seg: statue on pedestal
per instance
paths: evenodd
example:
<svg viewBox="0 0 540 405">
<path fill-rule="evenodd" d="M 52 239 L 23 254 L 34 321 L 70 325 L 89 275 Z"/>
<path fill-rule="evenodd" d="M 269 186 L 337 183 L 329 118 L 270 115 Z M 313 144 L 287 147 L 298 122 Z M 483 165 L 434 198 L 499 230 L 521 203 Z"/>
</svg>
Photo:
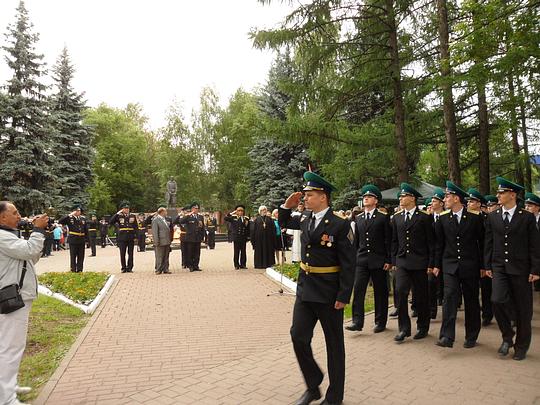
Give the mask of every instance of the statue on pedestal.
<svg viewBox="0 0 540 405">
<path fill-rule="evenodd" d="M 167 190 L 165 194 L 165 200 L 167 204 L 167 208 L 172 208 L 176 207 L 177 182 L 172 178 L 174 177 L 170 177 L 169 181 L 168 181 L 166 186 Z"/>
</svg>

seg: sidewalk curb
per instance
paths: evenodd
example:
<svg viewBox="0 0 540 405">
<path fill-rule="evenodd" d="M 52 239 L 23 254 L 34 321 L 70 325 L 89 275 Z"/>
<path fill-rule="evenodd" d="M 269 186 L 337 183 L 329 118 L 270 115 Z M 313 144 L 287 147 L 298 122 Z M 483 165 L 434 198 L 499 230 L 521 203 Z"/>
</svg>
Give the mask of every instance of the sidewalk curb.
<svg viewBox="0 0 540 405">
<path fill-rule="evenodd" d="M 103 303 L 93 315 L 87 324 L 81 332 L 69 350 L 66 354 L 58 367 L 43 388 L 37 398 L 33 401 L 33 405 L 43 405 L 45 404 L 76 353 L 83 342 L 86 338 L 90 330 L 97 319 L 100 315 L 105 305 L 112 295 L 119 282 L 118 278 L 114 277 L 113 281 L 110 286 L 109 293 L 104 295 Z"/>
<path fill-rule="evenodd" d="M 296 282 L 293 281 L 281 273 L 275 270 L 271 267 L 268 267 L 265 272 L 265 275 L 274 281 L 281 284 L 293 292 L 296 292 L 296 288 L 297 286 Z M 281 282 L 281 278 L 282 276 L 282 280 Z"/>
</svg>

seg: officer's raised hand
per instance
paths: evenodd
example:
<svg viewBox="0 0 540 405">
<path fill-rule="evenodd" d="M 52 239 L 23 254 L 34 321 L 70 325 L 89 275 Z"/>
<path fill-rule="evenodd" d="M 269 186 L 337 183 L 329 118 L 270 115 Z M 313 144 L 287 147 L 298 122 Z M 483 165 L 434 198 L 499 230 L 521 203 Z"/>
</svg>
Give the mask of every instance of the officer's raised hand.
<svg viewBox="0 0 540 405">
<path fill-rule="evenodd" d="M 284 208 L 291 209 L 296 208 L 299 204 L 304 193 L 300 192 L 293 192 L 287 199 L 284 204 Z"/>
</svg>

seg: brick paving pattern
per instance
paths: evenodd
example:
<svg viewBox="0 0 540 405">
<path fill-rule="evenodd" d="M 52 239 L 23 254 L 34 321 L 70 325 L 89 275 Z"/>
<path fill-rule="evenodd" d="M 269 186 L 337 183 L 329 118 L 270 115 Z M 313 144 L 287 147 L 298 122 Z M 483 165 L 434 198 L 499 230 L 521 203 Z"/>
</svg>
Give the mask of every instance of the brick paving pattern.
<svg viewBox="0 0 540 405">
<path fill-rule="evenodd" d="M 306 389 L 288 338 L 293 297 L 266 296 L 278 287 L 258 270 L 238 271 L 232 269 L 232 245 L 219 242 L 215 251 L 203 250 L 201 264 L 204 272 L 190 273 L 179 267 L 179 251 L 172 251 L 173 275 L 153 275 L 153 252 L 136 253 L 134 274 L 120 274 L 111 292 L 35 404 L 291 404 Z M 495 324 L 481 330 L 478 348 L 463 349 L 463 312 L 459 313 L 456 344 L 453 349 L 440 348 L 434 345 L 440 324 L 440 317 L 432 323 L 429 337 L 420 341 L 409 340 L 398 346 L 392 339 L 397 330 L 397 320 L 389 320 L 388 331 L 375 335 L 369 331 L 373 316 L 367 316 L 365 332 L 346 333 L 347 372 L 345 404 L 521 404 L 540 404 L 540 344 L 537 340 L 540 330 L 540 296 L 536 293 L 532 343 L 527 360 L 520 362 L 498 358 L 496 352 L 500 342 L 500 335 Z M 85 259 L 85 270 L 119 272 L 117 249 L 109 247 L 98 250 L 98 256 Z M 69 258 L 66 251 L 39 262 L 39 272 L 65 270 Z M 313 344 L 314 352 L 322 368 L 326 370 L 326 356 L 321 329 L 317 327 Z M 326 389 L 326 378 L 321 387 Z"/>
</svg>

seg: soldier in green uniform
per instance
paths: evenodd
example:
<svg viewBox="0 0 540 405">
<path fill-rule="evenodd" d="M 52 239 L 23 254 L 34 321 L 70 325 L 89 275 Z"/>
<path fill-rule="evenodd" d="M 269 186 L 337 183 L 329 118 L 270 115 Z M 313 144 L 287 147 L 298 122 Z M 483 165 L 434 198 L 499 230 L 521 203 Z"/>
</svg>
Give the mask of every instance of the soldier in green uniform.
<svg viewBox="0 0 540 405">
<path fill-rule="evenodd" d="M 432 320 L 437 318 L 438 305 L 442 305 L 444 294 L 444 289 L 443 272 L 440 272 L 437 276 L 433 273 L 428 274 L 429 299 L 430 307 L 430 316 Z M 443 189 L 436 187 L 433 192 L 431 208 L 431 214 L 433 217 L 433 224 L 435 224 L 444 210 L 444 203 L 445 193 Z M 435 249 L 435 239 L 432 244 Z"/>
<path fill-rule="evenodd" d="M 205 214 L 205 223 L 207 239 L 207 243 L 208 249 L 215 249 L 215 237 L 217 226 L 217 222 L 216 218 L 212 215 L 208 214 Z"/>
<path fill-rule="evenodd" d="M 68 227 L 70 258 L 70 268 L 71 272 L 82 272 L 83 270 L 85 248 L 85 244 L 87 235 L 87 221 L 85 217 L 81 215 L 82 209 L 80 205 L 75 205 L 73 212 L 66 216 L 65 216 L 58 221 L 59 223 Z"/>
<path fill-rule="evenodd" d="M 486 208 L 487 206 L 486 213 L 488 214 L 493 211 L 494 211 L 499 208 L 498 200 L 496 196 L 492 195 L 485 195 L 484 197 L 486 201 Z"/>
<path fill-rule="evenodd" d="M 535 218 L 536 223 L 536 227 L 540 232 L 540 197 L 532 193 L 528 192 L 525 195 L 525 209 L 533 214 Z M 540 291 L 540 281 L 534 281 L 534 291 Z"/>
<path fill-rule="evenodd" d="M 134 262 L 133 258 L 134 244 L 134 240 L 136 237 L 138 229 L 138 225 L 137 218 L 135 214 L 130 213 L 130 203 L 124 200 L 120 205 L 120 210 L 110 218 L 109 226 L 117 226 L 117 243 L 120 250 L 121 270 L 122 273 L 129 273 L 133 272 L 133 268 Z M 128 259 L 126 263 L 126 253 L 127 251 Z"/>
<path fill-rule="evenodd" d="M 88 214 L 90 215 L 90 219 L 87 223 L 88 237 L 89 244 L 91 251 L 91 256 L 95 257 L 96 255 L 96 251 L 97 233 L 99 224 L 98 223 L 96 214 L 93 210 Z"/>
<path fill-rule="evenodd" d="M 292 193 L 279 209 L 279 225 L 283 228 L 301 230 L 301 270 L 298 278 L 291 333 L 294 350 L 307 387 L 306 391 L 295 404 L 306 405 L 321 397 L 319 386 L 323 379 L 323 374 L 312 355 L 311 342 L 315 325 L 319 321 L 322 326 L 326 342 L 329 385 L 323 405 L 341 404 L 344 396 L 345 366 L 345 354 L 343 324 L 343 309 L 350 299 L 354 281 L 355 261 L 354 235 L 349 221 L 333 212 L 330 206 L 330 194 L 335 188 L 321 177 L 311 172 L 306 172 L 303 177 L 307 183 L 301 192 Z M 291 210 L 297 207 L 301 199 L 303 193 L 306 210 L 297 216 L 291 216 Z"/>
</svg>

